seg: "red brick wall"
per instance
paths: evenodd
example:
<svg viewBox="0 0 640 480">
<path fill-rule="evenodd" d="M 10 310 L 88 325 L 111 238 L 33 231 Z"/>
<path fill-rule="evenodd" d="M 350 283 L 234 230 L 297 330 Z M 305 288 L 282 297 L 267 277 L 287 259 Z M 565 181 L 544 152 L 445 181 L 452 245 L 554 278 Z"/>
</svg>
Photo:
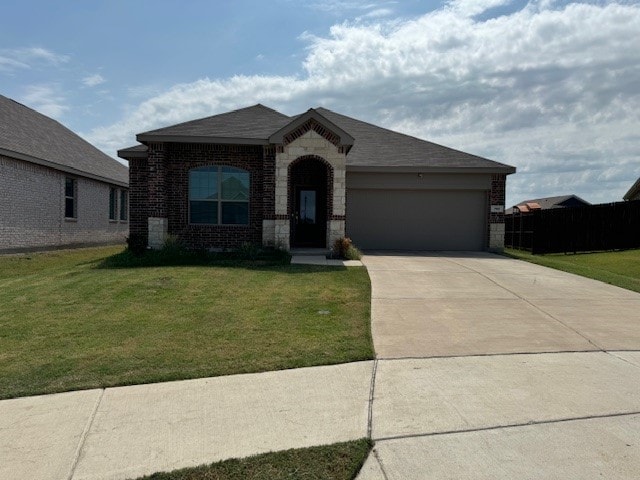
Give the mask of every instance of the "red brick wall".
<svg viewBox="0 0 640 480">
<path fill-rule="evenodd" d="M 146 245 L 148 239 L 148 218 L 149 214 L 148 201 L 148 164 L 146 159 L 131 158 L 129 161 L 129 182 L 130 186 L 129 193 L 129 235 L 141 237 Z"/>
<path fill-rule="evenodd" d="M 166 208 L 168 220 L 168 233 L 179 236 L 187 247 L 197 249 L 235 248 L 246 242 L 257 244 L 262 243 L 262 226 L 264 198 L 264 179 L 263 168 L 264 158 L 262 146 L 251 146 L 208 144 L 166 144 L 166 171 L 167 175 Z M 224 165 L 244 169 L 250 173 L 249 225 L 190 225 L 188 219 L 188 174 L 190 169 L 208 165 Z"/>
</svg>

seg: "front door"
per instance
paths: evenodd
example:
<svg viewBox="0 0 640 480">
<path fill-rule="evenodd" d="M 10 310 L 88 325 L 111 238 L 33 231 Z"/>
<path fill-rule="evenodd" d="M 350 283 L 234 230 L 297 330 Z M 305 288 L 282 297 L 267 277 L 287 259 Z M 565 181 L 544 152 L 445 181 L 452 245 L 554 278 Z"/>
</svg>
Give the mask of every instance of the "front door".
<svg viewBox="0 0 640 480">
<path fill-rule="evenodd" d="M 311 187 L 297 187 L 296 190 L 293 220 L 294 234 L 293 233 L 294 246 L 299 247 L 326 247 L 326 242 L 325 238 L 326 232 L 326 200 L 323 194 L 323 189 Z"/>
</svg>

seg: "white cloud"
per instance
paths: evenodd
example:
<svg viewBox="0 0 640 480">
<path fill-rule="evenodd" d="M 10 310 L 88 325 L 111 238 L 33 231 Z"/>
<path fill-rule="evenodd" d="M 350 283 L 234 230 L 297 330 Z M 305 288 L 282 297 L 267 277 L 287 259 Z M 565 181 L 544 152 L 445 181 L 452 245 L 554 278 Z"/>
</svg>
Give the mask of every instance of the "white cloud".
<svg viewBox="0 0 640 480">
<path fill-rule="evenodd" d="M 107 81 L 99 74 L 95 74 L 84 77 L 81 81 L 84 85 L 89 87 L 93 87 L 104 83 Z"/>
<path fill-rule="evenodd" d="M 0 49 L 0 71 L 8 72 L 12 72 L 19 69 L 28 69 L 43 64 L 56 66 L 68 62 L 70 58 L 68 55 L 58 54 L 47 49 L 39 47 L 22 47 L 24 48 L 4 49 Z"/>
<path fill-rule="evenodd" d="M 122 122 L 92 131 L 87 137 L 110 153 L 134 143 L 135 133 L 260 102 L 289 113 L 298 113 L 319 104 L 358 118 L 517 166 L 520 173 L 508 179 L 509 203 L 531 197 L 554 194 L 575 193 L 591 201 L 617 200 L 640 174 L 640 66 L 640 6 L 636 4 L 598 4 L 574 3 L 558 8 L 551 2 L 530 3 L 517 12 L 495 18 L 477 19 L 485 10 L 508 3 L 500 0 L 456 0 L 439 9 L 411 20 L 372 20 L 367 24 L 342 24 L 333 26 L 326 37 L 303 36 L 308 45 L 300 76 L 241 76 L 224 79 L 204 79 L 176 86 L 130 109 Z M 371 3 L 355 2 L 362 11 L 375 10 Z M 328 6 L 344 6 L 344 2 L 328 2 Z"/>
<path fill-rule="evenodd" d="M 68 110 L 68 106 L 65 103 L 65 97 L 59 91 L 58 87 L 55 85 L 40 84 L 42 85 L 30 85 L 25 88 L 25 94 L 21 97 L 20 101 L 41 113 L 47 116 L 55 118 L 60 118 L 64 112 Z"/>
<path fill-rule="evenodd" d="M 389 16 L 393 14 L 393 10 L 388 8 L 379 8 L 370 11 L 361 17 L 364 18 L 380 18 Z"/>
</svg>

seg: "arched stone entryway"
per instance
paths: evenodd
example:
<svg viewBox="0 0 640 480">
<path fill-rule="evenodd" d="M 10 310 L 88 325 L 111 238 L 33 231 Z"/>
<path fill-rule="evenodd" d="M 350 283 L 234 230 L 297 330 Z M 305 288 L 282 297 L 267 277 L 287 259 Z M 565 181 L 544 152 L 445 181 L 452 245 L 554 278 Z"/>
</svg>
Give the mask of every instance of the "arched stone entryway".
<svg viewBox="0 0 640 480">
<path fill-rule="evenodd" d="M 333 173 L 331 165 L 319 156 L 308 155 L 298 158 L 289 165 L 289 190 L 288 194 L 289 202 L 289 212 L 291 221 L 290 238 L 290 244 L 293 248 L 306 247 L 327 248 L 327 227 L 331 214 L 333 188 L 332 187 Z"/>
</svg>

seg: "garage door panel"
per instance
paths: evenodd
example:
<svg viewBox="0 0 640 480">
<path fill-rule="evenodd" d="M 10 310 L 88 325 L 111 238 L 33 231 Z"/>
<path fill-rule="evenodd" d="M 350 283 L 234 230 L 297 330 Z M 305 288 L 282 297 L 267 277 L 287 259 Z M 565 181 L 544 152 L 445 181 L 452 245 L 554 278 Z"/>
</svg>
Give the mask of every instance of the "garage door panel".
<svg viewBox="0 0 640 480">
<path fill-rule="evenodd" d="M 347 217 L 346 228 L 347 234 L 358 247 L 365 249 L 430 250 L 484 250 L 486 245 L 486 191 L 386 190 L 360 189 L 347 191 Z"/>
</svg>

